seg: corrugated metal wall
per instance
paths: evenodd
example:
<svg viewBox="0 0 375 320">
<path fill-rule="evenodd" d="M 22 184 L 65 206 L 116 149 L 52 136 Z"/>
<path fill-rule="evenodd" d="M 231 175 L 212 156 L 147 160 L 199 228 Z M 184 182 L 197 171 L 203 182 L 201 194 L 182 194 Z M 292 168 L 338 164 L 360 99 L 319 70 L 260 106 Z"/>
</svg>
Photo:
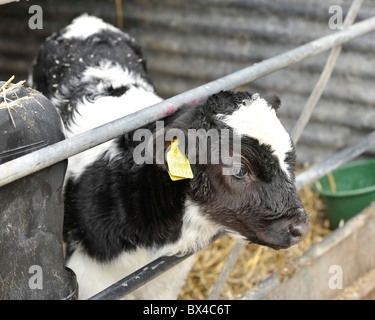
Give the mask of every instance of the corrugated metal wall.
<svg viewBox="0 0 375 320">
<path fill-rule="evenodd" d="M 341 5 L 345 14 L 352 0 L 255 0 L 122 0 L 124 28 L 137 37 L 143 46 L 151 76 L 159 93 L 164 97 L 172 96 L 262 60 L 284 52 L 313 39 L 336 31 L 329 28 L 328 22 L 330 17 L 327 9 L 332 5 Z M 310 122 L 300 140 L 297 149 L 299 160 L 306 162 L 320 161 L 369 132 L 375 129 L 375 34 L 371 34 L 345 45 L 330 82 Z M 54 30 L 66 25 L 74 17 L 84 12 L 95 14 L 114 24 L 117 22 L 115 0 L 90 1 L 86 0 L 69 1 L 45 0 L 10 4 L 0 7 L 0 79 L 5 80 L 15 73 L 18 79 L 24 78 L 41 42 Z M 255 81 L 244 88 L 255 91 L 279 93 L 282 101 L 280 116 L 287 129 L 291 129 L 319 77 L 328 53 L 324 53 Z M 44 30 L 30 30 L 27 23 L 30 16 L 27 11 L 31 4 L 40 4 L 44 14 Z M 375 15 L 375 1 L 365 0 L 357 21 Z M 375 155 L 375 148 L 368 154 Z"/>
</svg>

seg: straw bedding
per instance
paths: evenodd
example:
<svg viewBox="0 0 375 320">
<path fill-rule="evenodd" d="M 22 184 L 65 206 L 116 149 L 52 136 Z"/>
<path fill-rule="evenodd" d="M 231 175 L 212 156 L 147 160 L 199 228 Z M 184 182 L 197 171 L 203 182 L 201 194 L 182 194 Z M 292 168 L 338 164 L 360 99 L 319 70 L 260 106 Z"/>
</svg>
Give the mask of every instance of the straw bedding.
<svg viewBox="0 0 375 320">
<path fill-rule="evenodd" d="M 17 114 L 17 108 L 23 107 L 23 101 L 32 99 L 44 110 L 43 105 L 37 100 L 35 96 L 39 95 L 39 92 L 28 87 L 28 92 L 26 96 L 20 98 L 15 91 L 15 89 L 23 86 L 26 80 L 19 81 L 15 84 L 12 83 L 15 77 L 14 74 L 10 79 L 0 86 L 0 110 L 5 109 L 8 111 L 9 117 L 12 124 L 14 128 L 16 128 L 16 124 L 12 113 Z"/>
</svg>

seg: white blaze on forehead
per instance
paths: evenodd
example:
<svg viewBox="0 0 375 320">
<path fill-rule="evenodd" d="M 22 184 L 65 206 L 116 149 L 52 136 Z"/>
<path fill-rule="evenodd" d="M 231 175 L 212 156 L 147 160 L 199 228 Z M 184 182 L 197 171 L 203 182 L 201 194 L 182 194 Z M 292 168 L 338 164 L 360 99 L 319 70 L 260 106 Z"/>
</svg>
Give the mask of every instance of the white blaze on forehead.
<svg viewBox="0 0 375 320">
<path fill-rule="evenodd" d="M 252 137 L 257 139 L 262 144 L 270 145 L 274 155 L 278 158 L 281 168 L 289 175 L 287 164 L 285 162 L 286 155 L 292 148 L 290 137 L 278 118 L 277 118 L 275 110 L 269 105 L 265 99 L 260 98 L 258 94 L 254 94 L 250 100 L 243 100 L 244 105 L 243 105 L 231 115 L 225 116 L 222 121 L 233 128 L 234 132 L 238 134 Z"/>
<path fill-rule="evenodd" d="M 65 31 L 61 36 L 66 39 L 77 38 L 83 40 L 94 34 L 103 30 L 106 30 L 114 32 L 121 32 L 119 29 L 105 22 L 101 19 L 96 17 L 87 15 L 88 14 L 84 14 L 72 20 L 72 24 L 68 25 L 64 31 Z"/>
</svg>

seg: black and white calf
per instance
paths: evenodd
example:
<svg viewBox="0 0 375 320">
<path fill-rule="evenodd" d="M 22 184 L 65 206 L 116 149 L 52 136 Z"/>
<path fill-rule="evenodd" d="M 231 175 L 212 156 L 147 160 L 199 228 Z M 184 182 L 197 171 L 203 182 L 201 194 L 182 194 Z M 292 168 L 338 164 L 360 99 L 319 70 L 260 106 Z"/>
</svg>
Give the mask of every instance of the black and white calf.
<svg viewBox="0 0 375 320">
<path fill-rule="evenodd" d="M 198 250 L 207 245 L 212 237 L 221 230 L 245 240 L 278 249 L 288 247 L 301 241 L 309 229 L 309 221 L 294 187 L 295 151 L 291 140 L 275 114 L 280 102 L 277 97 L 265 98 L 246 92 L 220 92 L 201 102 L 190 105 L 163 119 L 165 128 L 176 128 L 186 133 L 190 129 L 228 129 L 241 137 L 240 168 L 235 167 L 232 175 L 222 175 L 222 169 L 227 164 L 198 163 L 190 165 L 195 178 L 173 181 L 169 177 L 166 164 L 136 164 L 133 158 L 133 152 L 138 144 L 132 132 L 70 158 L 65 181 L 65 210 L 64 239 L 67 244 L 67 264 L 76 274 L 79 282 L 80 298 L 87 298 L 160 256 Z M 83 15 L 60 32 L 49 37 L 41 49 L 31 76 L 35 88 L 44 93 L 57 107 L 65 124 L 66 136 L 70 137 L 161 101 L 148 78 L 139 46 L 130 36 L 97 18 Z M 133 293 L 129 298 L 154 299 L 175 298 L 193 262 L 190 258 Z M 155 133 L 156 123 L 144 127 Z M 168 148 L 171 142 L 167 140 L 164 147 Z"/>
</svg>

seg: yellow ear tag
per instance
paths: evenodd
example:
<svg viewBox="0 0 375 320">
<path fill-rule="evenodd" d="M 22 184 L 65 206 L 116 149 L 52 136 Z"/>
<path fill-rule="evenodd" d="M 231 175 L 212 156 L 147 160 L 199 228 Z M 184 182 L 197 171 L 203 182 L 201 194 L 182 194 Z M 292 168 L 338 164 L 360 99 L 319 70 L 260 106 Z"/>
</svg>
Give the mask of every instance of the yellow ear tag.
<svg viewBox="0 0 375 320">
<path fill-rule="evenodd" d="M 187 158 L 181 152 L 178 147 L 178 140 L 174 139 L 171 144 L 171 148 L 167 154 L 168 172 L 170 176 L 173 181 L 190 178 L 193 178 L 193 173 L 191 169 L 190 164 Z"/>
</svg>

